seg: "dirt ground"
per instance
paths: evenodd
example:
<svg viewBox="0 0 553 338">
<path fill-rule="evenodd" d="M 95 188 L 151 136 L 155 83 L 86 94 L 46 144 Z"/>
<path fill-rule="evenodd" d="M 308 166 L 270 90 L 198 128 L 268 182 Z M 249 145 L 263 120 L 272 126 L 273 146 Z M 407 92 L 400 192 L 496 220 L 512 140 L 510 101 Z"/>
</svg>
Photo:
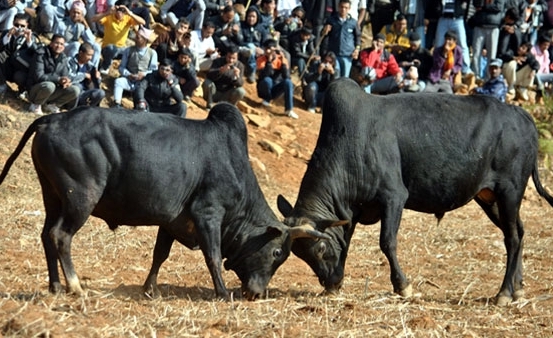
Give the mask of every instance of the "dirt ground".
<svg viewBox="0 0 553 338">
<path fill-rule="evenodd" d="M 406 300 L 393 294 L 389 276 L 389 266 L 378 246 L 379 225 L 358 227 L 352 241 L 343 288 L 338 295 L 321 296 L 323 289 L 308 266 L 293 255 L 283 264 L 272 279 L 265 297 L 252 303 L 238 298 L 225 303 L 214 297 L 213 286 L 201 253 L 175 244 L 159 275 L 163 298 L 151 300 L 143 294 L 141 288 L 150 266 L 156 231 L 154 227 L 121 227 L 112 233 L 102 220 L 91 218 L 73 240 L 73 256 L 76 269 L 87 291 L 86 297 L 49 294 L 46 266 L 40 236 L 44 215 L 39 186 L 27 146 L 0 189 L 0 336 L 17 337 L 367 337 L 553 337 L 553 209 L 529 187 L 524 201 L 521 215 L 526 227 L 524 259 L 526 298 L 506 307 L 495 307 L 493 298 L 499 289 L 505 269 L 505 250 L 502 236 L 474 203 L 447 214 L 438 227 L 433 216 L 407 211 L 403 215 L 398 251 L 400 262 L 412 282 L 415 295 Z M 253 88 L 248 85 L 247 111 L 243 111 L 249 130 L 249 148 L 253 166 L 265 196 L 277 215 L 276 196 L 282 194 L 293 202 L 317 137 L 321 115 L 307 113 L 298 102 L 299 121 L 284 117 L 281 101 L 267 109 L 262 108 Z M 13 97 L 0 106 L 0 163 L 4 163 L 33 117 L 22 112 L 27 107 Z M 207 114 L 200 98 L 194 97 L 189 110 L 189 118 L 204 118 Z M 228 288 L 239 295 L 240 280 L 230 271 L 225 271 L 223 277 Z M 257 126 L 249 121 L 248 112 L 270 121 L 267 126 Z M 260 141 L 271 141 L 284 149 L 280 155 L 260 145 Z M 542 170 L 542 181 L 551 182 L 550 174 Z"/>
</svg>

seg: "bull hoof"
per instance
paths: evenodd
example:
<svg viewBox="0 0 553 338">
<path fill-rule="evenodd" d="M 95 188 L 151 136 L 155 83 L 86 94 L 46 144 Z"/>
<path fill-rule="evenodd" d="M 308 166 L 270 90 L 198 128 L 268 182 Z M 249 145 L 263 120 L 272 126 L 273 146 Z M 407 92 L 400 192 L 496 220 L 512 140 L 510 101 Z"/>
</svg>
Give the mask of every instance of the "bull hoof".
<svg viewBox="0 0 553 338">
<path fill-rule="evenodd" d="M 58 294 L 62 293 L 63 289 L 63 288 L 60 282 L 55 282 L 51 284 L 50 284 L 49 288 L 49 292 L 53 294 Z"/>
<path fill-rule="evenodd" d="M 413 294 L 413 292 L 412 285 L 410 284 L 402 290 L 400 290 L 399 295 L 405 298 L 408 298 L 412 296 Z"/>
<path fill-rule="evenodd" d="M 512 298 L 508 296 L 498 295 L 496 298 L 496 305 L 502 307 L 507 306 L 512 303 Z"/>
<path fill-rule="evenodd" d="M 144 295 L 148 298 L 152 299 L 161 298 L 161 292 L 157 286 L 149 285 L 150 286 L 144 285 L 143 288 Z"/>
<path fill-rule="evenodd" d="M 515 291 L 513 295 L 513 300 L 516 300 L 514 301 L 520 300 L 524 298 L 525 294 L 524 290 L 520 289 L 520 290 Z"/>
</svg>

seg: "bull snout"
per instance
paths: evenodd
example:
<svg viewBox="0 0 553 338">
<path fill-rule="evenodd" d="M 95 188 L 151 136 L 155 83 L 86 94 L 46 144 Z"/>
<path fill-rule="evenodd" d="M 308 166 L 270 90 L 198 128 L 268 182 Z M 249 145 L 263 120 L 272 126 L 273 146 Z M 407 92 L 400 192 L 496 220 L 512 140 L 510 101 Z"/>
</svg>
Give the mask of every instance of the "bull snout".
<svg viewBox="0 0 553 338">
<path fill-rule="evenodd" d="M 338 292 L 342 285 L 343 281 L 343 274 L 339 273 L 335 273 L 333 274 L 332 274 L 326 278 L 319 278 L 319 281 L 321 285 L 325 288 L 325 292 L 328 293 L 334 293 Z"/>
<path fill-rule="evenodd" d="M 253 301 L 257 299 L 262 298 L 261 297 L 265 291 L 267 283 L 262 281 L 258 278 L 251 278 L 247 284 L 243 284 L 242 287 L 242 296 L 246 299 L 250 301 Z"/>
</svg>

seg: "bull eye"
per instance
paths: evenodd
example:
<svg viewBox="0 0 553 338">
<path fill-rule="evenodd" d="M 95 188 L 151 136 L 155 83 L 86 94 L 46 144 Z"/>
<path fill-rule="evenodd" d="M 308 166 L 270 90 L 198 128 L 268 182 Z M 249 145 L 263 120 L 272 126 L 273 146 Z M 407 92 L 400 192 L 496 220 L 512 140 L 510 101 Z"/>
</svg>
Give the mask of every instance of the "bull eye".
<svg viewBox="0 0 553 338">
<path fill-rule="evenodd" d="M 317 252 L 318 256 L 322 258 L 323 254 L 326 252 L 327 246 L 325 242 L 324 241 L 320 241 L 317 248 Z"/>
<path fill-rule="evenodd" d="M 279 259 L 282 257 L 283 253 L 282 249 L 278 248 L 280 249 L 275 249 L 273 252 L 273 254 L 274 258 Z"/>
</svg>

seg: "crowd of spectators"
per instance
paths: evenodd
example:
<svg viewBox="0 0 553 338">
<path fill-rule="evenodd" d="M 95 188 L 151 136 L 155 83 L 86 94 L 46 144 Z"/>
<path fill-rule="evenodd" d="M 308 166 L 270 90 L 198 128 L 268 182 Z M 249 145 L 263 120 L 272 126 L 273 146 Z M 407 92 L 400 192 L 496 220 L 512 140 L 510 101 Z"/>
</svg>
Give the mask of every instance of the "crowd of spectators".
<svg viewBox="0 0 553 338">
<path fill-rule="evenodd" d="M 30 111 L 40 115 L 44 110 L 54 113 L 80 105 L 99 105 L 102 101 L 119 108 L 126 91 L 132 92 L 135 109 L 186 115 L 186 106 L 197 88 L 201 86 L 207 109 L 220 100 L 236 104 L 245 97 L 244 82 L 254 84 L 263 105 L 268 106 L 278 97 L 284 96 L 284 114 L 291 118 L 299 118 L 294 109 L 294 91 L 300 84 L 306 109 L 313 113 L 320 106 L 329 83 L 339 77 L 350 77 L 358 81 L 367 93 L 384 95 L 399 92 L 436 92 L 455 93 L 461 88 L 467 92 L 495 96 L 504 102 L 507 94 L 527 102 L 529 88 L 536 89 L 536 101 L 542 101 L 545 89 L 553 81 L 551 43 L 553 32 L 553 0 L 191 0 L 68 0 L 0 0 L 0 97 L 8 91 L 7 81 L 15 84 L 21 98 L 30 101 Z M 117 74 L 109 91 L 102 90 L 102 79 L 115 73 L 113 60 L 120 60 Z M 373 37 L 370 45 L 362 45 L 362 35 L 370 29 Z M 292 82 L 291 72 L 296 72 L 299 82 Z"/>
</svg>

